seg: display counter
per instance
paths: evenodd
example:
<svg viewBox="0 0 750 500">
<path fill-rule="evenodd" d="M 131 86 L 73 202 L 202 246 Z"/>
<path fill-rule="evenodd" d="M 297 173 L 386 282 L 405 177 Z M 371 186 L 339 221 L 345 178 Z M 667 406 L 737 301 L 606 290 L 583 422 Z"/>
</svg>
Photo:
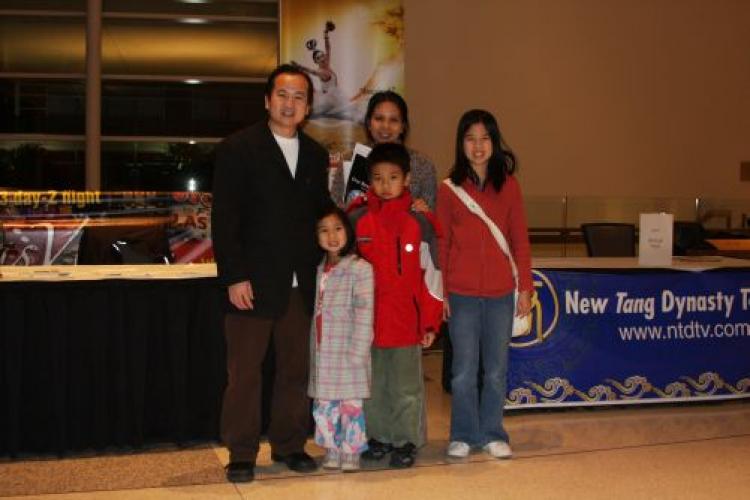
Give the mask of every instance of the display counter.
<svg viewBox="0 0 750 500">
<path fill-rule="evenodd" d="M 0 456 L 141 447 L 154 443 L 184 443 L 218 439 L 219 406 L 226 379 L 222 315 L 225 291 L 217 284 L 215 264 L 0 267 Z M 748 397 L 750 390 L 750 267 L 748 261 L 712 257 L 675 259 L 671 267 L 646 269 L 630 258 L 534 259 L 534 329 L 529 335 L 513 339 L 508 380 L 509 408 L 589 404 L 632 404 Z"/>
<path fill-rule="evenodd" d="M 51 453 L 59 455 L 73 451 L 139 448 L 152 443 L 189 443 L 196 440 L 217 439 L 220 402 L 226 376 L 222 330 L 222 292 L 216 284 L 214 264 L 174 266 L 71 266 L 1 267 L 0 290 L 0 457 Z"/>
</svg>

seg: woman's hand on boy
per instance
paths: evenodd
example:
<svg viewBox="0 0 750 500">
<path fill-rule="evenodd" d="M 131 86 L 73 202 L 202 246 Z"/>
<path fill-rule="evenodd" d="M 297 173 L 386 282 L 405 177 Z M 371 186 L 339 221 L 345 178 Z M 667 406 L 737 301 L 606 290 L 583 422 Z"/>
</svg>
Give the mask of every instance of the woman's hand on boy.
<svg viewBox="0 0 750 500">
<path fill-rule="evenodd" d="M 433 332 L 428 332 L 422 337 L 421 344 L 423 348 L 427 348 L 431 346 L 434 341 L 436 337 L 435 333 Z"/>
<path fill-rule="evenodd" d="M 415 200 L 414 198 L 411 208 L 416 212 L 421 212 L 423 213 L 430 212 L 430 210 L 429 206 L 424 199 L 420 198 L 416 198 Z"/>
<path fill-rule="evenodd" d="M 251 283 L 250 281 L 244 281 L 228 286 L 228 292 L 230 301 L 238 310 L 252 310 L 253 308 L 254 295 Z"/>
</svg>

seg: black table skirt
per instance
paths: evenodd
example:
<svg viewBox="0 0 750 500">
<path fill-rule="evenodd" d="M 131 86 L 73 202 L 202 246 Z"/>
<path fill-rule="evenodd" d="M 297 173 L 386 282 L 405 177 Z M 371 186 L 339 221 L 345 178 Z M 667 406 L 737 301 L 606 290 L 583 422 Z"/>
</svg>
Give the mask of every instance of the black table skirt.
<svg viewBox="0 0 750 500">
<path fill-rule="evenodd" d="M 220 295 L 214 278 L 185 280 L 49 282 L 0 282 L 0 455 L 13 457 L 23 454 L 64 454 L 70 451 L 139 447 L 149 443 L 184 443 L 217 439 L 221 399 L 226 379 Z"/>
</svg>

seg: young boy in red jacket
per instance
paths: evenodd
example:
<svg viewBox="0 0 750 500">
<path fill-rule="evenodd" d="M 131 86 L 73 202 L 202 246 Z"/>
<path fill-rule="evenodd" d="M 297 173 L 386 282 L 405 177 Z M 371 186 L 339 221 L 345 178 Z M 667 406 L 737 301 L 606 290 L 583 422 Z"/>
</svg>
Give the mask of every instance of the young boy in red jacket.
<svg viewBox="0 0 750 500">
<path fill-rule="evenodd" d="M 434 340 L 442 319 L 442 280 L 437 265 L 437 239 L 432 214 L 411 212 L 412 199 L 408 189 L 410 156 L 404 145 L 393 143 L 375 145 L 368 158 L 370 187 L 367 194 L 353 201 L 349 210 L 355 230 L 359 253 L 373 265 L 375 284 L 374 338 L 372 352 L 372 384 L 371 399 L 365 401 L 364 406 L 369 449 L 361 456 L 366 459 L 380 460 L 391 451 L 390 466 L 400 468 L 413 466 L 417 449 L 426 442 L 424 390 L 421 363 L 421 347 L 429 347 Z"/>
</svg>

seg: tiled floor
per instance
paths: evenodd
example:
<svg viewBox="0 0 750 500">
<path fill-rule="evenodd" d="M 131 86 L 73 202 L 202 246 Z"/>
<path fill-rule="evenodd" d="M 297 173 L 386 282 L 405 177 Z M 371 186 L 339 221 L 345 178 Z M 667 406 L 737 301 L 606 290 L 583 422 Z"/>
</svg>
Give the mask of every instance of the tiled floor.
<svg viewBox="0 0 750 500">
<path fill-rule="evenodd" d="M 477 453 L 464 463 L 448 463 L 444 455 L 449 419 L 449 398 L 439 389 L 439 354 L 430 354 L 425 359 L 428 393 L 430 445 L 421 452 L 418 467 L 404 471 L 380 470 L 353 474 L 331 473 L 308 476 L 280 472 L 269 465 L 268 450 L 265 445 L 258 463 L 267 470 L 255 482 L 245 485 L 218 484 L 33 496 L 44 500 L 95 499 L 286 499 L 305 500 L 344 499 L 348 500 L 453 499 L 461 500 L 518 498 L 627 499 L 653 498 L 666 499 L 750 499 L 750 473 L 746 470 L 750 456 L 750 401 L 707 405 L 641 407 L 534 412 L 508 411 L 508 428 L 513 440 L 515 456 L 512 460 L 498 461 Z M 226 450 L 216 447 L 217 462 L 226 463 Z M 310 444 L 310 452 L 321 453 Z"/>
</svg>

